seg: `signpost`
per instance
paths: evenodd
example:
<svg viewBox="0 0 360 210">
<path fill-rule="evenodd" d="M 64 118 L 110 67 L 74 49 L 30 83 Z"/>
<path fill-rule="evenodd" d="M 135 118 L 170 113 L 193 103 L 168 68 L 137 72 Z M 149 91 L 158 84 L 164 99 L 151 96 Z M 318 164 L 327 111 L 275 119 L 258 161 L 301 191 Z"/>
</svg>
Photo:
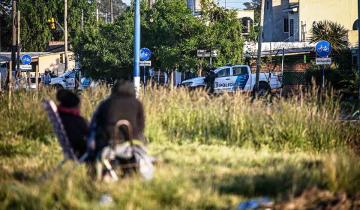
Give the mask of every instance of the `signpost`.
<svg viewBox="0 0 360 210">
<path fill-rule="evenodd" d="M 146 78 L 146 66 L 151 66 L 151 62 L 150 60 L 152 53 L 148 48 L 141 48 L 140 51 L 140 59 L 139 66 L 142 66 L 143 68 L 144 75 L 143 76 L 144 92 L 145 94 Z"/>
<path fill-rule="evenodd" d="M 32 70 L 32 65 L 20 65 L 20 69 L 22 70 L 29 71 L 27 70 Z"/>
<path fill-rule="evenodd" d="M 149 66 L 151 66 L 151 61 L 140 61 L 140 66 L 144 67 Z"/>
<path fill-rule="evenodd" d="M 316 58 L 316 65 L 331 65 L 332 61 L 332 59 L 330 58 Z"/>
<path fill-rule="evenodd" d="M 216 50 L 211 50 L 211 52 L 206 50 L 197 50 L 197 57 L 202 57 L 200 58 L 209 57 L 210 59 L 210 64 L 212 67 L 212 58 L 214 58 L 218 57 L 218 51 Z"/>
<path fill-rule="evenodd" d="M 315 47 L 315 50 L 318 57 L 316 59 L 316 65 L 322 65 L 322 88 L 326 87 L 325 86 L 325 65 L 330 65 L 332 61 L 331 62 L 331 58 L 328 58 L 332 50 L 331 44 L 327 41 L 322 40 L 317 43 Z"/>
<path fill-rule="evenodd" d="M 27 65 L 29 65 L 32 61 L 32 57 L 30 55 L 26 54 L 22 56 L 21 59 L 22 64 Z"/>
</svg>

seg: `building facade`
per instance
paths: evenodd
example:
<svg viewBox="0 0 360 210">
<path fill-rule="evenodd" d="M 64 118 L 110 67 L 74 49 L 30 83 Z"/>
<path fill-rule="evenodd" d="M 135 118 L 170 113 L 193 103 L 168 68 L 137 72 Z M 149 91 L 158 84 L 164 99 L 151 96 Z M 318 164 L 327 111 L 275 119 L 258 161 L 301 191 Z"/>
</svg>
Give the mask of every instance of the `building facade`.
<svg viewBox="0 0 360 210">
<path fill-rule="evenodd" d="M 201 9 L 201 0 L 187 0 L 187 5 L 190 10 L 191 8 L 191 10 L 193 14 L 193 15 L 197 16 L 195 15 L 200 15 Z"/>
<path fill-rule="evenodd" d="M 339 23 L 349 30 L 349 37 L 348 35 L 349 42 L 353 44 L 358 42 L 356 33 L 357 27 L 356 28 L 357 14 L 357 0 L 265 0 L 263 7 L 264 11 L 264 17 L 263 21 L 264 29 L 263 38 L 265 42 L 301 41 L 303 42 L 310 40 L 312 25 L 317 22 L 326 20 Z"/>
</svg>

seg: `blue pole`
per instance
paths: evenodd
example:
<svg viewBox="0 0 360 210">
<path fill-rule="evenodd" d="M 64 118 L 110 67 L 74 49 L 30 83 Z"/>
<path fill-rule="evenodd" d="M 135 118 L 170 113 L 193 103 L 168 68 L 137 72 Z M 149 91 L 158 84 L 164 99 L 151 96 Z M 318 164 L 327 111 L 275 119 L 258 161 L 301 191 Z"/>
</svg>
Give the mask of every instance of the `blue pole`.
<svg viewBox="0 0 360 210">
<path fill-rule="evenodd" d="M 133 71 L 134 81 L 134 85 L 136 92 L 137 97 L 139 95 L 140 85 L 140 69 L 139 65 L 140 59 L 140 0 L 134 0 L 134 5 L 135 3 L 134 10 L 135 8 L 134 17 L 134 63 Z"/>
</svg>

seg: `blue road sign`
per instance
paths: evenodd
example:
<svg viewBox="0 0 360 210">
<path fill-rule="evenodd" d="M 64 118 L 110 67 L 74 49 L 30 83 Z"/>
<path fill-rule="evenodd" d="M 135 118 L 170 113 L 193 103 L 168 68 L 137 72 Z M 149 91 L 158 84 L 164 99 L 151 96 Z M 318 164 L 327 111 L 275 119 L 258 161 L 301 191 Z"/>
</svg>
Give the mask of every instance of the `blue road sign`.
<svg viewBox="0 0 360 210">
<path fill-rule="evenodd" d="M 30 55 L 25 54 L 25 55 L 22 56 L 21 59 L 22 64 L 27 65 L 29 65 L 32 61 L 32 59 Z"/>
<path fill-rule="evenodd" d="M 140 53 L 140 60 L 142 61 L 146 61 L 150 59 L 151 57 L 152 52 L 147 48 L 141 48 Z"/>
<path fill-rule="evenodd" d="M 316 54 L 320 57 L 325 58 L 323 57 L 328 57 L 330 54 L 332 50 L 331 44 L 327 41 L 320 41 L 316 44 L 315 51 L 316 49 Z"/>
</svg>

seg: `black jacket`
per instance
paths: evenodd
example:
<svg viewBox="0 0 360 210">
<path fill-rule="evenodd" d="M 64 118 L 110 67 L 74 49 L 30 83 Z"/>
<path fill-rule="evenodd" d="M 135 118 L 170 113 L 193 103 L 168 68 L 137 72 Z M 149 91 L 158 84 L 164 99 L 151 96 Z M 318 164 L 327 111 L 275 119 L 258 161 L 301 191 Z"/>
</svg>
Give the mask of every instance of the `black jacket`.
<svg viewBox="0 0 360 210">
<path fill-rule="evenodd" d="M 69 113 L 59 112 L 60 117 L 66 133 L 74 152 L 77 157 L 80 158 L 86 151 L 86 138 L 88 131 L 88 125 L 85 119 L 80 116 Z"/>
<path fill-rule="evenodd" d="M 114 139 L 114 134 L 115 124 L 120 120 L 128 120 L 132 126 L 133 132 L 132 138 L 140 140 L 145 141 L 144 135 L 145 119 L 144 114 L 143 107 L 140 101 L 136 97 L 134 91 L 129 87 L 125 87 L 124 89 L 114 92 L 106 99 L 100 104 L 95 113 L 92 120 L 91 125 L 92 132 L 95 132 L 96 151 L 100 151 L 104 147 L 108 145 L 110 140 Z"/>
</svg>

